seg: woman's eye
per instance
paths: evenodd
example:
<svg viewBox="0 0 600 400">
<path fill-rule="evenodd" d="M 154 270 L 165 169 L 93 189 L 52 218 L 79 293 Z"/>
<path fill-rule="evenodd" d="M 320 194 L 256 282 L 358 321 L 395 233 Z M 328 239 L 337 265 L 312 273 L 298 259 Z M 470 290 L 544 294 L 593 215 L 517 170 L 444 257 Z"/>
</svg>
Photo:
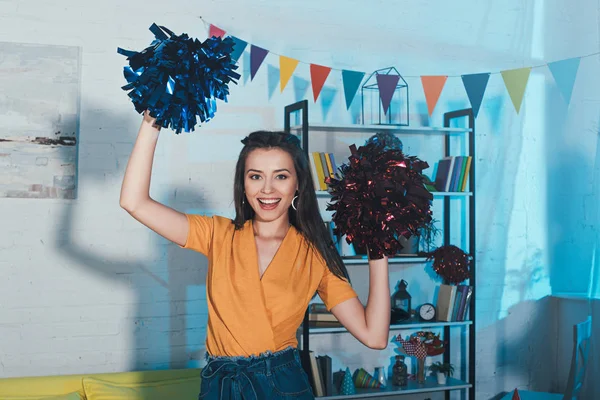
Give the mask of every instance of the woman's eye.
<svg viewBox="0 0 600 400">
<path fill-rule="evenodd" d="M 278 179 L 284 180 L 287 179 L 287 175 L 281 174 L 277 176 L 277 180 Z"/>
<path fill-rule="evenodd" d="M 260 175 L 254 174 L 250 176 L 251 181 L 252 180 L 255 180 L 260 179 Z"/>
</svg>

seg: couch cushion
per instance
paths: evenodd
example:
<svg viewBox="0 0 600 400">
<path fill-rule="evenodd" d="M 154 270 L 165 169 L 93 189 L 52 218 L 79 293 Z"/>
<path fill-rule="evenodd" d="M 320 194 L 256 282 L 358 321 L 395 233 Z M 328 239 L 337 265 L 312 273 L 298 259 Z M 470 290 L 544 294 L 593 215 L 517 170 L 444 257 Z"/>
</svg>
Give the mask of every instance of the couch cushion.
<svg viewBox="0 0 600 400">
<path fill-rule="evenodd" d="M 6 378 L 0 379 L 0 399 L 4 400 L 6 398 L 36 399 L 79 391 L 82 399 L 84 397 L 82 383 L 82 378 L 94 378 L 115 383 L 132 383 L 153 382 L 173 379 L 196 378 L 199 385 L 201 368 L 187 369 L 157 370 L 126 372 L 68 375 L 10 378 Z"/>
<path fill-rule="evenodd" d="M 32 396 L 20 397 L 2 397 L 2 400 L 80 400 L 84 399 L 79 392 L 74 392 L 62 395 L 47 397 L 48 396 L 41 397 L 37 396 L 31 397 Z"/>
<path fill-rule="evenodd" d="M 25 377 L 15 378 L 8 378 L 0 379 L 0 399 L 11 398 L 32 399 L 36 399 L 67 394 L 78 391 L 83 399 L 83 390 L 81 382 L 83 376 L 79 375 L 66 375 L 62 376 Z"/>
<path fill-rule="evenodd" d="M 177 379 L 154 382 L 138 383 L 117 383 L 91 378 L 83 378 L 83 386 L 87 400 L 160 400 L 167 399 L 190 400 L 196 400 L 200 391 L 200 380 L 197 376 L 192 378 Z"/>
</svg>

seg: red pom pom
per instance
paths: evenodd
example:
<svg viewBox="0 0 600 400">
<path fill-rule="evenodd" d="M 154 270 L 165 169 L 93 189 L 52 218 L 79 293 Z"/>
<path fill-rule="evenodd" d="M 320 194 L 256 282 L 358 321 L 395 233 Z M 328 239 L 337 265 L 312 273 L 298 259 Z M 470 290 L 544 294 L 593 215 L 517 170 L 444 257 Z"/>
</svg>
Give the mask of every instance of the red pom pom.
<svg viewBox="0 0 600 400">
<path fill-rule="evenodd" d="M 470 277 L 470 265 L 471 257 L 464 252 L 459 248 L 453 245 L 446 245 L 438 248 L 427 255 L 429 260 L 433 259 L 433 270 L 443 279 L 445 283 L 456 284 L 460 284 L 461 283 Z"/>
<path fill-rule="evenodd" d="M 340 170 L 342 175 L 341 179 L 326 178 L 332 198 L 326 209 L 334 212 L 333 219 L 335 224 L 334 233 L 339 236 L 346 235 L 347 241 L 360 248 L 368 248 L 370 259 L 376 259 L 397 254 L 402 247 L 398 240 L 400 236 L 409 237 L 417 234 L 421 228 L 431 221 L 431 201 L 434 197 L 424 186 L 424 178 L 421 171 L 429 167 L 427 163 L 412 156 L 406 156 L 400 149 L 390 149 L 377 142 L 370 142 L 357 149 L 355 145 L 350 146 L 351 154 L 348 164 L 341 165 Z"/>
</svg>

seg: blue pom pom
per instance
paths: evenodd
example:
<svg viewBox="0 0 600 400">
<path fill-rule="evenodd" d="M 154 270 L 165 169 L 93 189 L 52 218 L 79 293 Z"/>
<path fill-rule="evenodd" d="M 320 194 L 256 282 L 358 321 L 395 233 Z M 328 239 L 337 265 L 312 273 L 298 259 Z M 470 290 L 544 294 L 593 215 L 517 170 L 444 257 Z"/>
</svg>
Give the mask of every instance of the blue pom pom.
<svg viewBox="0 0 600 400">
<path fill-rule="evenodd" d="M 149 29 L 156 36 L 151 45 L 140 52 L 130 51 L 118 48 L 117 52 L 127 57 L 129 65 L 124 67 L 124 75 L 128 84 L 122 87 L 131 99 L 137 112 L 142 114 L 146 109 L 161 127 L 173 129 L 177 133 L 194 131 L 198 116 L 201 123 L 207 122 L 214 117 L 216 110 L 216 98 L 226 102 L 229 94 L 228 82 L 236 83 L 240 75 L 234 71 L 238 68 L 231 56 L 235 42 L 230 36 L 224 39 L 213 37 L 202 42 L 184 35 L 176 35 L 166 28 L 153 24 Z"/>
</svg>

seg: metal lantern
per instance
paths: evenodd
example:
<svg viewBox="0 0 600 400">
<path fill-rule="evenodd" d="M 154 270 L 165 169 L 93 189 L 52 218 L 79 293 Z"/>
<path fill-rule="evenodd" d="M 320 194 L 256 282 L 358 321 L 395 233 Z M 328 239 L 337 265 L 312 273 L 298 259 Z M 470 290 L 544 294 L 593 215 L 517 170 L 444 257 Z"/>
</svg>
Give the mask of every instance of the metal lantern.
<svg viewBox="0 0 600 400">
<path fill-rule="evenodd" d="M 361 88 L 362 102 L 362 123 L 365 125 L 384 125 L 409 126 L 409 105 L 408 84 L 394 66 L 374 71 L 365 82 Z M 382 93 L 377 79 L 382 75 L 386 76 L 386 80 L 390 79 L 393 81 L 397 80 L 395 87 L 387 88 L 386 93 Z M 382 95 L 390 97 L 390 102 L 386 113 L 382 103 Z"/>
<path fill-rule="evenodd" d="M 408 284 L 405 280 L 401 280 L 398 285 L 398 290 L 394 293 L 392 297 L 391 310 L 391 322 L 394 323 L 407 320 L 411 318 L 411 296 L 406 289 Z"/>
</svg>

